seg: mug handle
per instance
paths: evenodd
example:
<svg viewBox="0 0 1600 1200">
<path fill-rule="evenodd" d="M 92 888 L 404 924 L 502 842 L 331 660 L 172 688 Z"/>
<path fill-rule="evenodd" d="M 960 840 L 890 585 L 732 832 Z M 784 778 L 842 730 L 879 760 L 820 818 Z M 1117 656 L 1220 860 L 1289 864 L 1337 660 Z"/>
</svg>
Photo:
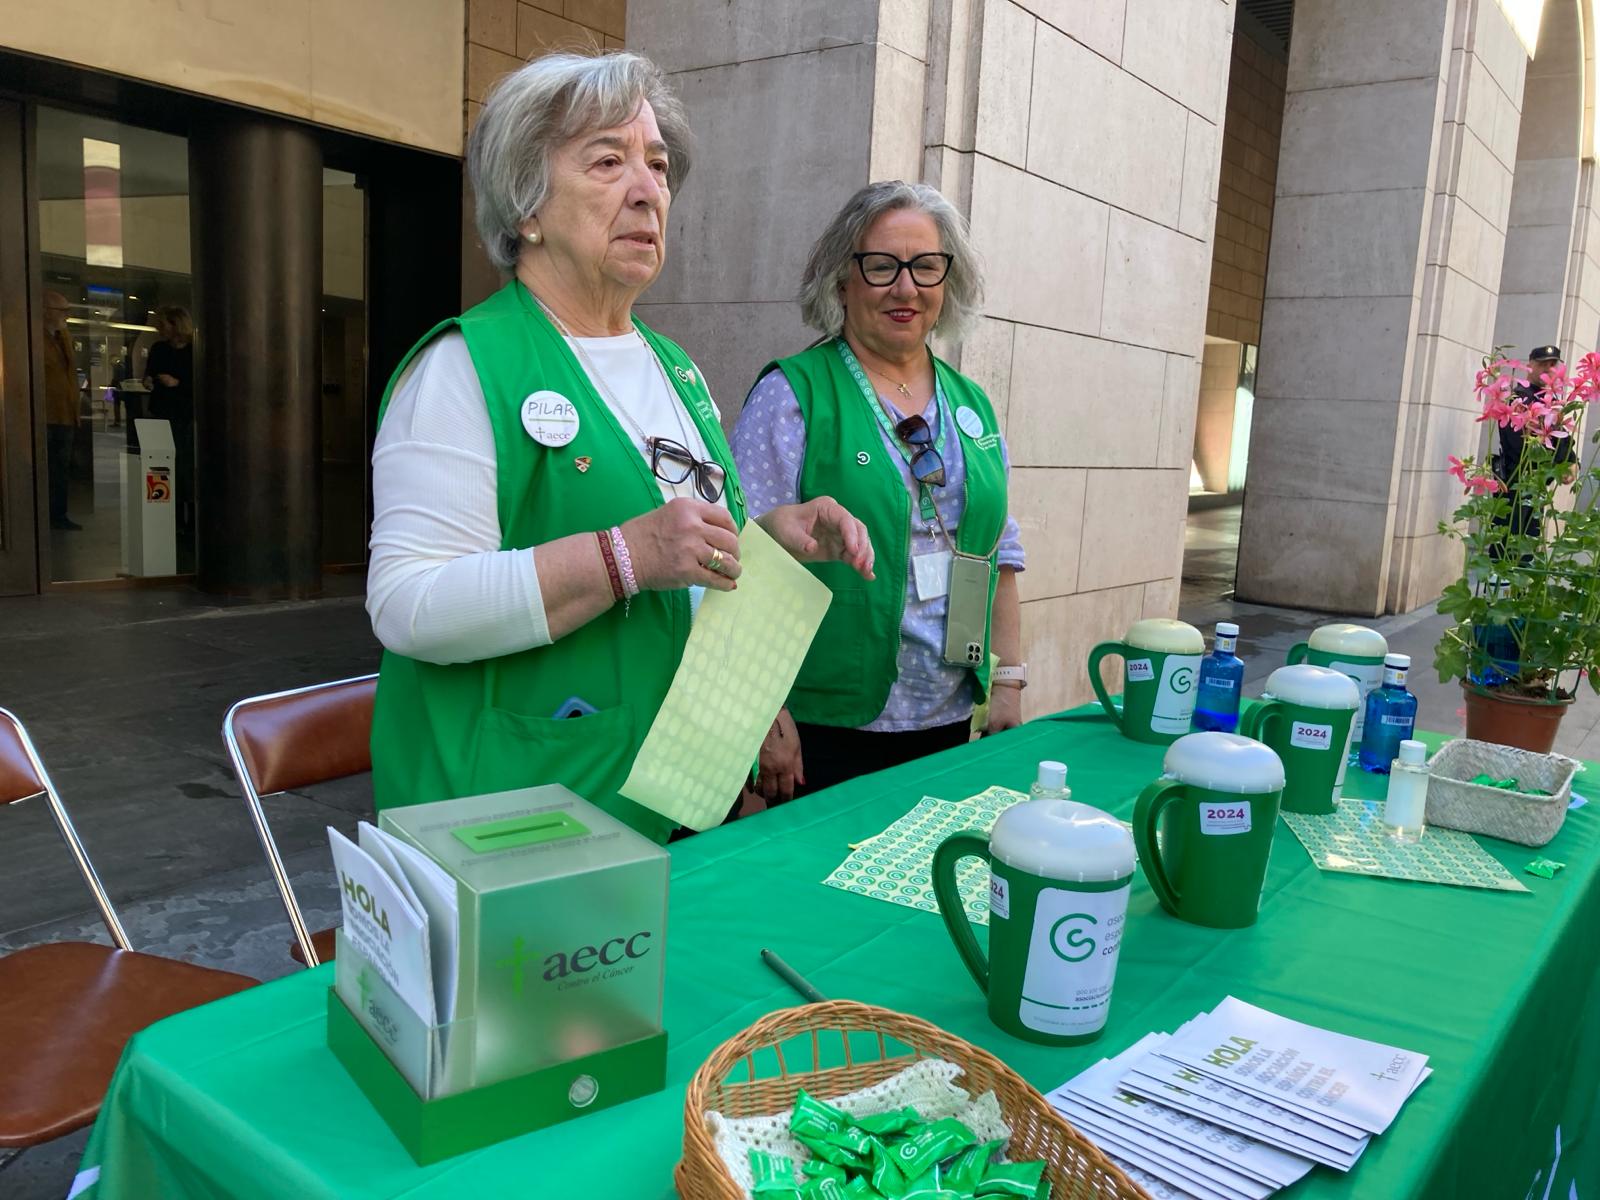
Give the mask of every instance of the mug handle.
<svg viewBox="0 0 1600 1200">
<path fill-rule="evenodd" d="M 1099 701 L 1106 713 L 1121 732 L 1125 732 L 1122 713 L 1115 707 L 1108 694 L 1101 678 L 1100 669 L 1101 661 L 1108 656 L 1127 657 L 1129 647 L 1119 642 L 1106 642 L 1095 646 L 1089 654 L 1088 667 L 1090 682 Z"/>
<path fill-rule="evenodd" d="M 1266 729 L 1270 722 L 1283 719 L 1284 713 L 1280 702 L 1275 699 L 1263 699 L 1258 701 L 1245 715 L 1240 724 L 1240 734 L 1245 737 L 1264 742 Z"/>
<path fill-rule="evenodd" d="M 1161 906 L 1173 915 L 1177 915 L 1180 896 L 1173 886 L 1160 859 L 1156 831 L 1160 813 L 1169 802 L 1180 797 L 1186 789 L 1185 782 L 1177 779 L 1156 780 L 1146 787 L 1137 800 L 1132 824 L 1139 860 L 1145 871 L 1146 877 Z"/>
<path fill-rule="evenodd" d="M 1286 657 L 1286 665 L 1295 665 L 1305 662 L 1309 651 L 1309 642 L 1299 642 L 1290 647 Z"/>
<path fill-rule="evenodd" d="M 960 860 L 969 857 L 979 857 L 992 864 L 988 836 L 974 832 L 963 832 L 948 837 L 939 846 L 933 855 L 931 876 L 935 897 L 948 932 L 958 952 L 981 990 L 987 995 L 989 978 L 989 963 L 974 934 L 972 925 L 966 914 L 956 878 L 956 868 Z"/>
</svg>

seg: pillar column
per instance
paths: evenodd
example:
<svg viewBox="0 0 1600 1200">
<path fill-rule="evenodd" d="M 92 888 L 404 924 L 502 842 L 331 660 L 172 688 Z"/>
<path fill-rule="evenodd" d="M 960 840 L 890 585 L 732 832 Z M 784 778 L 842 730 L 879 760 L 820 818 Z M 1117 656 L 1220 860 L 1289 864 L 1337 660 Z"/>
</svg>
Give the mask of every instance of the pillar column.
<svg viewBox="0 0 1600 1200">
<path fill-rule="evenodd" d="M 1296 5 L 1262 331 L 1236 594 L 1240 600 L 1368 615 L 1407 610 L 1433 598 L 1459 567 L 1459 553 L 1436 532 L 1460 493 L 1445 472 L 1445 455 L 1476 452 L 1472 374 L 1490 343 L 1515 144 L 1495 132 L 1514 130 L 1526 55 L 1499 6 L 1489 0 L 1302 0 Z"/>
<path fill-rule="evenodd" d="M 302 126 L 242 112 L 213 119 L 196 128 L 190 138 L 191 230 L 197 333 L 198 575 L 203 591 L 264 599 L 315 596 L 321 588 L 320 385 L 321 381 L 322 155 L 316 137 Z"/>
</svg>

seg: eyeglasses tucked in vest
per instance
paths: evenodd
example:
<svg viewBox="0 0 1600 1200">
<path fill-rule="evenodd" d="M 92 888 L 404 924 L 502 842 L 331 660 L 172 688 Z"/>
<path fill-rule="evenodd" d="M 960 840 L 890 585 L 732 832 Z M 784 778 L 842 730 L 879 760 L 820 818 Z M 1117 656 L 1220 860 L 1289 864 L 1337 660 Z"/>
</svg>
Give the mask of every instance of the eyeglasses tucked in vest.
<svg viewBox="0 0 1600 1200">
<path fill-rule="evenodd" d="M 946 481 L 945 465 L 941 455 L 935 445 L 931 428 L 922 415 L 913 415 L 902 420 L 894 426 L 896 435 L 915 450 L 908 463 L 914 479 L 922 486 L 943 487 Z"/>
<path fill-rule="evenodd" d="M 722 497 L 726 483 L 726 473 L 723 467 L 715 462 L 699 460 L 689 449 L 678 442 L 665 437 L 650 437 L 645 440 L 649 448 L 652 471 L 657 479 L 674 485 L 681 484 L 693 474 L 696 492 L 706 501 L 714 503 Z"/>
</svg>

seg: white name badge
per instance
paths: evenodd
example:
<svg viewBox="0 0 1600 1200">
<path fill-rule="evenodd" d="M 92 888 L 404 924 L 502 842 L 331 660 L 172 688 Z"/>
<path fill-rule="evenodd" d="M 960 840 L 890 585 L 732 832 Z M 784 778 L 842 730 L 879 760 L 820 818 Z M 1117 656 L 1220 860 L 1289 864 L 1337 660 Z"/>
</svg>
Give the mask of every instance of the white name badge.
<svg viewBox="0 0 1600 1200">
<path fill-rule="evenodd" d="M 917 596 L 920 601 L 928 601 L 948 595 L 951 569 L 952 553 L 947 549 L 913 556 L 914 579 Z"/>
<path fill-rule="evenodd" d="M 521 418 L 525 430 L 534 441 L 543 446 L 557 448 L 568 445 L 578 434 L 581 420 L 574 404 L 559 393 L 547 390 L 531 393 L 522 403 Z"/>
<path fill-rule="evenodd" d="M 1292 724 L 1290 744 L 1294 747 L 1323 751 L 1331 749 L 1333 725 L 1315 724 L 1295 720 Z"/>
<path fill-rule="evenodd" d="M 1200 806 L 1201 832 L 1206 835 L 1233 835 L 1251 832 L 1251 801 L 1237 801 L 1224 804 L 1205 803 Z"/>
<path fill-rule="evenodd" d="M 975 410 L 967 406 L 961 406 L 956 410 L 955 419 L 960 429 L 968 436 L 975 439 L 983 435 L 983 427 L 981 419 Z"/>
</svg>

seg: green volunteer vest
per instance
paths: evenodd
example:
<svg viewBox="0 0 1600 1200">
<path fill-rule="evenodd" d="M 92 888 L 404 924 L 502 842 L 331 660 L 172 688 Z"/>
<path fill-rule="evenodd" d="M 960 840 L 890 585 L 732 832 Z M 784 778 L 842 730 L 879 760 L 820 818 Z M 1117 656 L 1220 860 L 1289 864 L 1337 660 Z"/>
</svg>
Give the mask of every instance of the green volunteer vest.
<svg viewBox="0 0 1600 1200">
<path fill-rule="evenodd" d="M 898 655 L 908 567 L 912 498 L 891 451 L 885 449 L 878 422 L 831 340 L 762 369 L 781 369 L 797 396 L 806 431 L 806 452 L 799 479 L 799 500 L 830 495 L 867 526 L 875 549 L 875 579 L 869 582 L 841 563 L 807 564 L 807 568 L 831 589 L 834 598 L 790 694 L 788 708 L 798 722 L 859 728 L 880 716 L 898 674 Z M 961 444 L 966 469 L 966 510 L 954 537 L 958 551 L 991 560 L 987 643 L 997 575 L 994 562 L 1008 511 L 1006 478 L 996 418 L 985 393 L 974 383 L 935 357 L 935 371 L 952 409 L 945 417 Z M 963 406 L 978 414 L 983 429 L 975 439 L 949 418 Z M 988 694 L 989 664 L 974 670 L 980 702 Z"/>
<path fill-rule="evenodd" d="M 691 626 L 687 591 L 645 591 L 633 599 L 626 617 L 621 603 L 550 645 L 481 662 L 438 666 L 386 651 L 381 662 L 372 735 L 375 804 L 379 809 L 558 782 L 659 842 L 675 827 L 665 818 L 617 794 L 670 685 Z M 643 457 L 596 391 L 569 348 L 520 283 L 513 281 L 479 305 L 431 330 L 403 360 L 386 389 L 380 423 L 394 386 L 416 354 L 444 329 L 457 328 L 464 335 L 484 393 L 496 447 L 501 550 L 523 549 L 578 532 L 609 528 L 664 504 L 660 489 Z M 704 382 L 682 349 L 637 322 L 712 455 L 727 471 L 727 500 L 736 524 L 744 521 L 744 504 L 731 455 Z M 524 398 L 539 390 L 554 390 L 575 404 L 580 431 L 566 447 L 542 447 L 525 432 L 519 415 Z M 553 713 L 574 696 L 598 709 L 594 715 L 557 720 Z"/>
</svg>

